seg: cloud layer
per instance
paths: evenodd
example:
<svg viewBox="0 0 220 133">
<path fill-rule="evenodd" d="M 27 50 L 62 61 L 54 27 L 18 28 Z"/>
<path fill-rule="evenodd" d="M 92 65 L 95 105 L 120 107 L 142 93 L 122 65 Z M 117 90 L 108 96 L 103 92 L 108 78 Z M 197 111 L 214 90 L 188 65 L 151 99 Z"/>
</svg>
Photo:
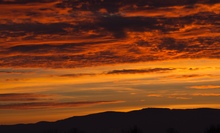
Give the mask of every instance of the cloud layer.
<svg viewBox="0 0 220 133">
<path fill-rule="evenodd" d="M 102 104 L 106 104 L 117 103 L 121 101 L 95 101 L 93 102 L 38 102 L 22 103 L 6 104 L 2 104 L 0 105 L 0 109 L 9 109 L 14 110 L 21 109 L 19 110 L 34 109 L 49 109 L 66 108 L 72 108 L 84 106 L 88 106 Z"/>
<path fill-rule="evenodd" d="M 26 93 L 6 93 L 4 94 L 0 94 L 0 99 L 1 103 L 0 106 L 0 110 L 5 109 L 17 110 L 18 109 L 24 110 L 25 109 L 47 109 L 66 108 L 72 108 L 76 107 L 87 106 L 103 104 L 110 104 L 124 102 L 122 101 L 79 101 L 75 102 L 71 101 L 66 102 L 59 99 L 59 95 L 48 95 L 44 94 Z"/>
<path fill-rule="evenodd" d="M 0 94 L 0 101 L 4 102 L 9 101 L 14 101 L 12 102 L 21 101 L 36 101 L 44 99 L 47 99 L 45 98 L 49 99 L 50 95 L 37 94 L 29 93 L 9 93 L 5 94 Z"/>
<path fill-rule="evenodd" d="M 107 0 L 89 1 L 85 0 L 81 1 L 73 0 L 62 1 L 54 0 L 36 0 L 32 1 L 20 0 L 0 0 L 0 8 L 5 11 L 0 14 L 0 44 L 0 67 L 39 67 L 62 68 L 68 68 L 90 66 L 95 66 L 109 64 L 126 63 L 187 58 L 219 58 L 220 48 L 220 29 L 219 25 L 220 17 L 220 3 L 216 0 L 189 0 L 176 2 L 172 0 L 167 1 L 155 0 L 146 1 L 142 0 L 138 1 L 131 0 L 127 1 L 119 0 L 105 1 Z"/>
</svg>

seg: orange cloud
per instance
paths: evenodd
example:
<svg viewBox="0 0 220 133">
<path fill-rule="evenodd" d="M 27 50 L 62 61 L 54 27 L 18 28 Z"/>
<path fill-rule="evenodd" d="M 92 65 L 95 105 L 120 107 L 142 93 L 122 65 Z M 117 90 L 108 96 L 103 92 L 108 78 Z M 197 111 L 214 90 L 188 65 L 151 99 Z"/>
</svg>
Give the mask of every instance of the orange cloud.
<svg viewBox="0 0 220 133">
<path fill-rule="evenodd" d="M 189 94 L 182 94 L 174 93 L 172 94 L 166 94 L 164 95 L 168 98 L 175 99 L 184 100 L 188 100 L 192 99 L 192 96 Z"/>
<path fill-rule="evenodd" d="M 5 11 L 0 14 L 0 26 L 1 30 L 0 42 L 2 45 L 0 49 L 0 66 L 5 67 L 32 67 L 67 68 L 93 66 L 112 64 L 143 62 L 188 58 L 219 58 L 220 49 L 219 48 L 219 38 L 220 34 L 217 25 L 219 17 L 219 3 L 211 1 L 203 1 L 191 2 L 193 1 L 175 2 L 138 1 L 128 2 L 112 1 L 107 4 L 106 1 L 97 1 L 97 3 L 78 1 L 60 1 L 56 0 L 50 1 L 45 1 L 1 1 L 0 8 Z M 42 4 L 46 8 L 42 8 Z"/>
<path fill-rule="evenodd" d="M 167 96 L 169 98 L 179 99 L 186 100 L 193 99 L 195 97 L 216 97 L 220 96 L 220 94 L 218 93 L 199 93 L 185 94 L 178 94 L 174 93 L 176 94 L 165 94 L 165 96 Z"/>
<path fill-rule="evenodd" d="M 174 75 L 163 77 L 166 78 L 179 79 L 184 79 L 193 78 L 197 78 L 210 77 L 214 75 L 207 75 L 203 74 L 205 75 L 201 74 L 189 74 L 187 75 Z"/>
<path fill-rule="evenodd" d="M 193 89 L 202 90 L 215 89 L 220 89 L 220 86 L 216 85 L 202 85 L 200 86 L 190 86 L 189 88 Z"/>
<path fill-rule="evenodd" d="M 220 93 L 194 93 L 196 94 L 192 94 L 192 96 L 197 96 L 210 97 L 219 97 L 220 95 Z"/>
<path fill-rule="evenodd" d="M 151 97 L 162 97 L 162 95 L 160 94 L 149 94 L 146 96 Z"/>
</svg>

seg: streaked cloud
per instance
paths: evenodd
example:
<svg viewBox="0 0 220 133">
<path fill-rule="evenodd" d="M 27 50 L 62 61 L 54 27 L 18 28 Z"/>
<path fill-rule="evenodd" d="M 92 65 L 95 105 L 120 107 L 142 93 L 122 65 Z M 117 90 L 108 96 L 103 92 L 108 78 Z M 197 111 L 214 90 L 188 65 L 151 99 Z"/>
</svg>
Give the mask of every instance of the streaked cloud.
<svg viewBox="0 0 220 133">
<path fill-rule="evenodd" d="M 116 70 L 110 71 L 106 73 L 109 74 L 131 74 L 142 73 L 146 73 L 161 72 L 168 72 L 176 69 L 174 68 L 151 68 L 147 69 L 130 69 Z"/>
<path fill-rule="evenodd" d="M 194 78 L 198 78 L 211 77 L 215 75 L 209 75 L 195 74 L 189 74 L 187 75 L 172 75 L 165 77 L 162 78 L 168 78 L 179 79 L 183 79 Z"/>
<path fill-rule="evenodd" d="M 41 94 L 27 93 L 6 93 L 4 94 L 0 94 L 0 101 L 11 101 L 15 102 L 24 101 L 32 101 L 47 100 L 52 100 L 52 95 Z"/>
<path fill-rule="evenodd" d="M 196 94 L 192 94 L 192 96 L 197 96 L 210 97 L 219 97 L 220 95 L 220 93 L 194 93 Z"/>
<path fill-rule="evenodd" d="M 84 106 L 89 106 L 103 104 L 114 104 L 119 103 L 124 101 L 88 101 L 86 102 L 36 102 L 24 103 L 20 103 L 4 104 L 0 104 L 0 109 L 4 109 L 19 110 L 39 109 L 43 109 L 54 108 L 52 109 L 61 108 L 72 108 Z"/>
<path fill-rule="evenodd" d="M 215 89 L 220 89 L 220 86 L 216 85 L 202 85 L 200 86 L 190 86 L 189 88 L 193 89 L 202 90 Z"/>
<path fill-rule="evenodd" d="M 26 74 L 34 72 L 33 70 L 27 70 L 23 69 L 22 71 L 22 69 L 18 70 L 8 69 L 0 69 L 0 73 L 7 74 Z"/>
<path fill-rule="evenodd" d="M 25 0 L 0 0 L 0 4 L 22 4 L 35 3 L 46 3 L 55 1 L 57 0 L 31 0 L 33 1 Z"/>
<path fill-rule="evenodd" d="M 59 75 L 59 77 L 74 77 L 87 76 L 95 76 L 97 74 L 93 73 L 79 73 L 77 74 L 67 74 Z"/>
<path fill-rule="evenodd" d="M 214 4 L 219 3 L 217 0 L 211 1 L 213 0 L 209 0 L 203 1 L 204 0 L 194 1 L 187 0 L 183 1 L 178 1 L 178 2 L 171 0 L 165 2 L 165 1 L 160 0 L 156 1 L 152 0 L 146 1 L 142 0 L 138 1 L 129 0 L 131 1 L 121 0 L 119 1 L 113 0 L 109 2 L 110 1 L 105 1 L 99 0 L 95 2 L 93 1 L 80 1 L 68 0 L 64 2 L 69 4 L 67 4 L 65 5 L 70 6 L 74 9 L 79 10 L 89 10 L 93 12 L 95 12 L 99 11 L 104 8 L 105 9 L 110 13 L 115 13 L 119 12 L 122 7 L 135 10 L 135 9 L 142 8 L 140 9 L 147 8 L 158 8 L 165 7 L 182 6 L 186 6 L 189 8 L 194 6 L 197 4 L 206 4 L 210 5 Z"/>
<path fill-rule="evenodd" d="M 162 95 L 160 94 L 149 94 L 146 96 L 151 97 L 162 97 Z"/>
<path fill-rule="evenodd" d="M 203 99 L 207 97 L 216 97 L 220 96 L 220 94 L 219 93 L 215 93 L 201 92 L 193 92 L 190 94 L 185 93 L 180 94 L 182 93 L 177 94 L 179 93 L 170 93 L 172 94 L 165 93 L 149 94 L 146 96 L 150 97 L 159 98 L 163 98 L 164 100 L 168 98 L 168 99 L 172 99 L 185 100 L 191 100 L 192 102 L 192 99 Z"/>
<path fill-rule="evenodd" d="M 152 73 L 161 73 L 170 72 L 174 70 L 176 70 L 176 68 L 144 68 L 142 69 L 127 69 L 117 70 L 113 70 L 105 72 L 103 71 L 104 72 L 94 73 L 75 73 L 70 74 L 56 75 L 59 77 L 74 77 L 89 76 L 101 76 L 115 74 L 137 74 Z"/>
</svg>

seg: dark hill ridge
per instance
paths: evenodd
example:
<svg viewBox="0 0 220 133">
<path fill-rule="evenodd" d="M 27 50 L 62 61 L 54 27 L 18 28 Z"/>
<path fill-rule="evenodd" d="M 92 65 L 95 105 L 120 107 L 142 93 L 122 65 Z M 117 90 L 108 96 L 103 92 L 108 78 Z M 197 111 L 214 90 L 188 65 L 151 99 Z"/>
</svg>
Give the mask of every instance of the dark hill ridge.
<svg viewBox="0 0 220 133">
<path fill-rule="evenodd" d="M 26 124 L 10 125 L 0 126 L 0 133 L 49 133 L 48 130 L 52 129 L 57 131 L 62 131 L 62 133 L 71 129 L 76 128 L 85 133 L 121 133 L 123 129 L 124 131 L 129 130 L 136 125 L 143 133 L 166 133 L 167 129 L 172 128 L 176 130 L 180 133 L 204 133 L 205 130 L 212 125 L 220 125 L 220 109 L 175 109 L 171 110 L 169 109 L 149 108 L 146 109 L 138 110 L 124 113 L 122 112 L 106 112 L 94 114 L 83 116 L 72 117 L 67 119 L 61 120 L 54 122 L 39 122 L 35 124 Z M 70 133 L 76 133 L 75 129 L 74 131 Z M 57 132 L 55 133 L 61 133 Z"/>
</svg>

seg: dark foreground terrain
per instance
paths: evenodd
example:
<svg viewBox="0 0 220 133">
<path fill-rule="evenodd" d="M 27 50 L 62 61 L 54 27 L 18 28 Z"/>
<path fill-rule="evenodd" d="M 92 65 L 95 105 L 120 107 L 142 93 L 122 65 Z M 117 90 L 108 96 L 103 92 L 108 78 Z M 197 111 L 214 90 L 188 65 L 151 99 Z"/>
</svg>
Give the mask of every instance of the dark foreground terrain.
<svg viewBox="0 0 220 133">
<path fill-rule="evenodd" d="M 61 120 L 54 122 L 41 122 L 34 124 L 5 125 L 0 126 L 0 133 L 220 133 L 220 129 L 218 125 L 220 125 L 220 109 L 195 109 L 179 110 L 161 109 L 149 108 L 125 113 L 119 112 L 108 112 L 100 113 L 84 116 L 76 117 L 72 117 L 67 119 Z"/>
</svg>

